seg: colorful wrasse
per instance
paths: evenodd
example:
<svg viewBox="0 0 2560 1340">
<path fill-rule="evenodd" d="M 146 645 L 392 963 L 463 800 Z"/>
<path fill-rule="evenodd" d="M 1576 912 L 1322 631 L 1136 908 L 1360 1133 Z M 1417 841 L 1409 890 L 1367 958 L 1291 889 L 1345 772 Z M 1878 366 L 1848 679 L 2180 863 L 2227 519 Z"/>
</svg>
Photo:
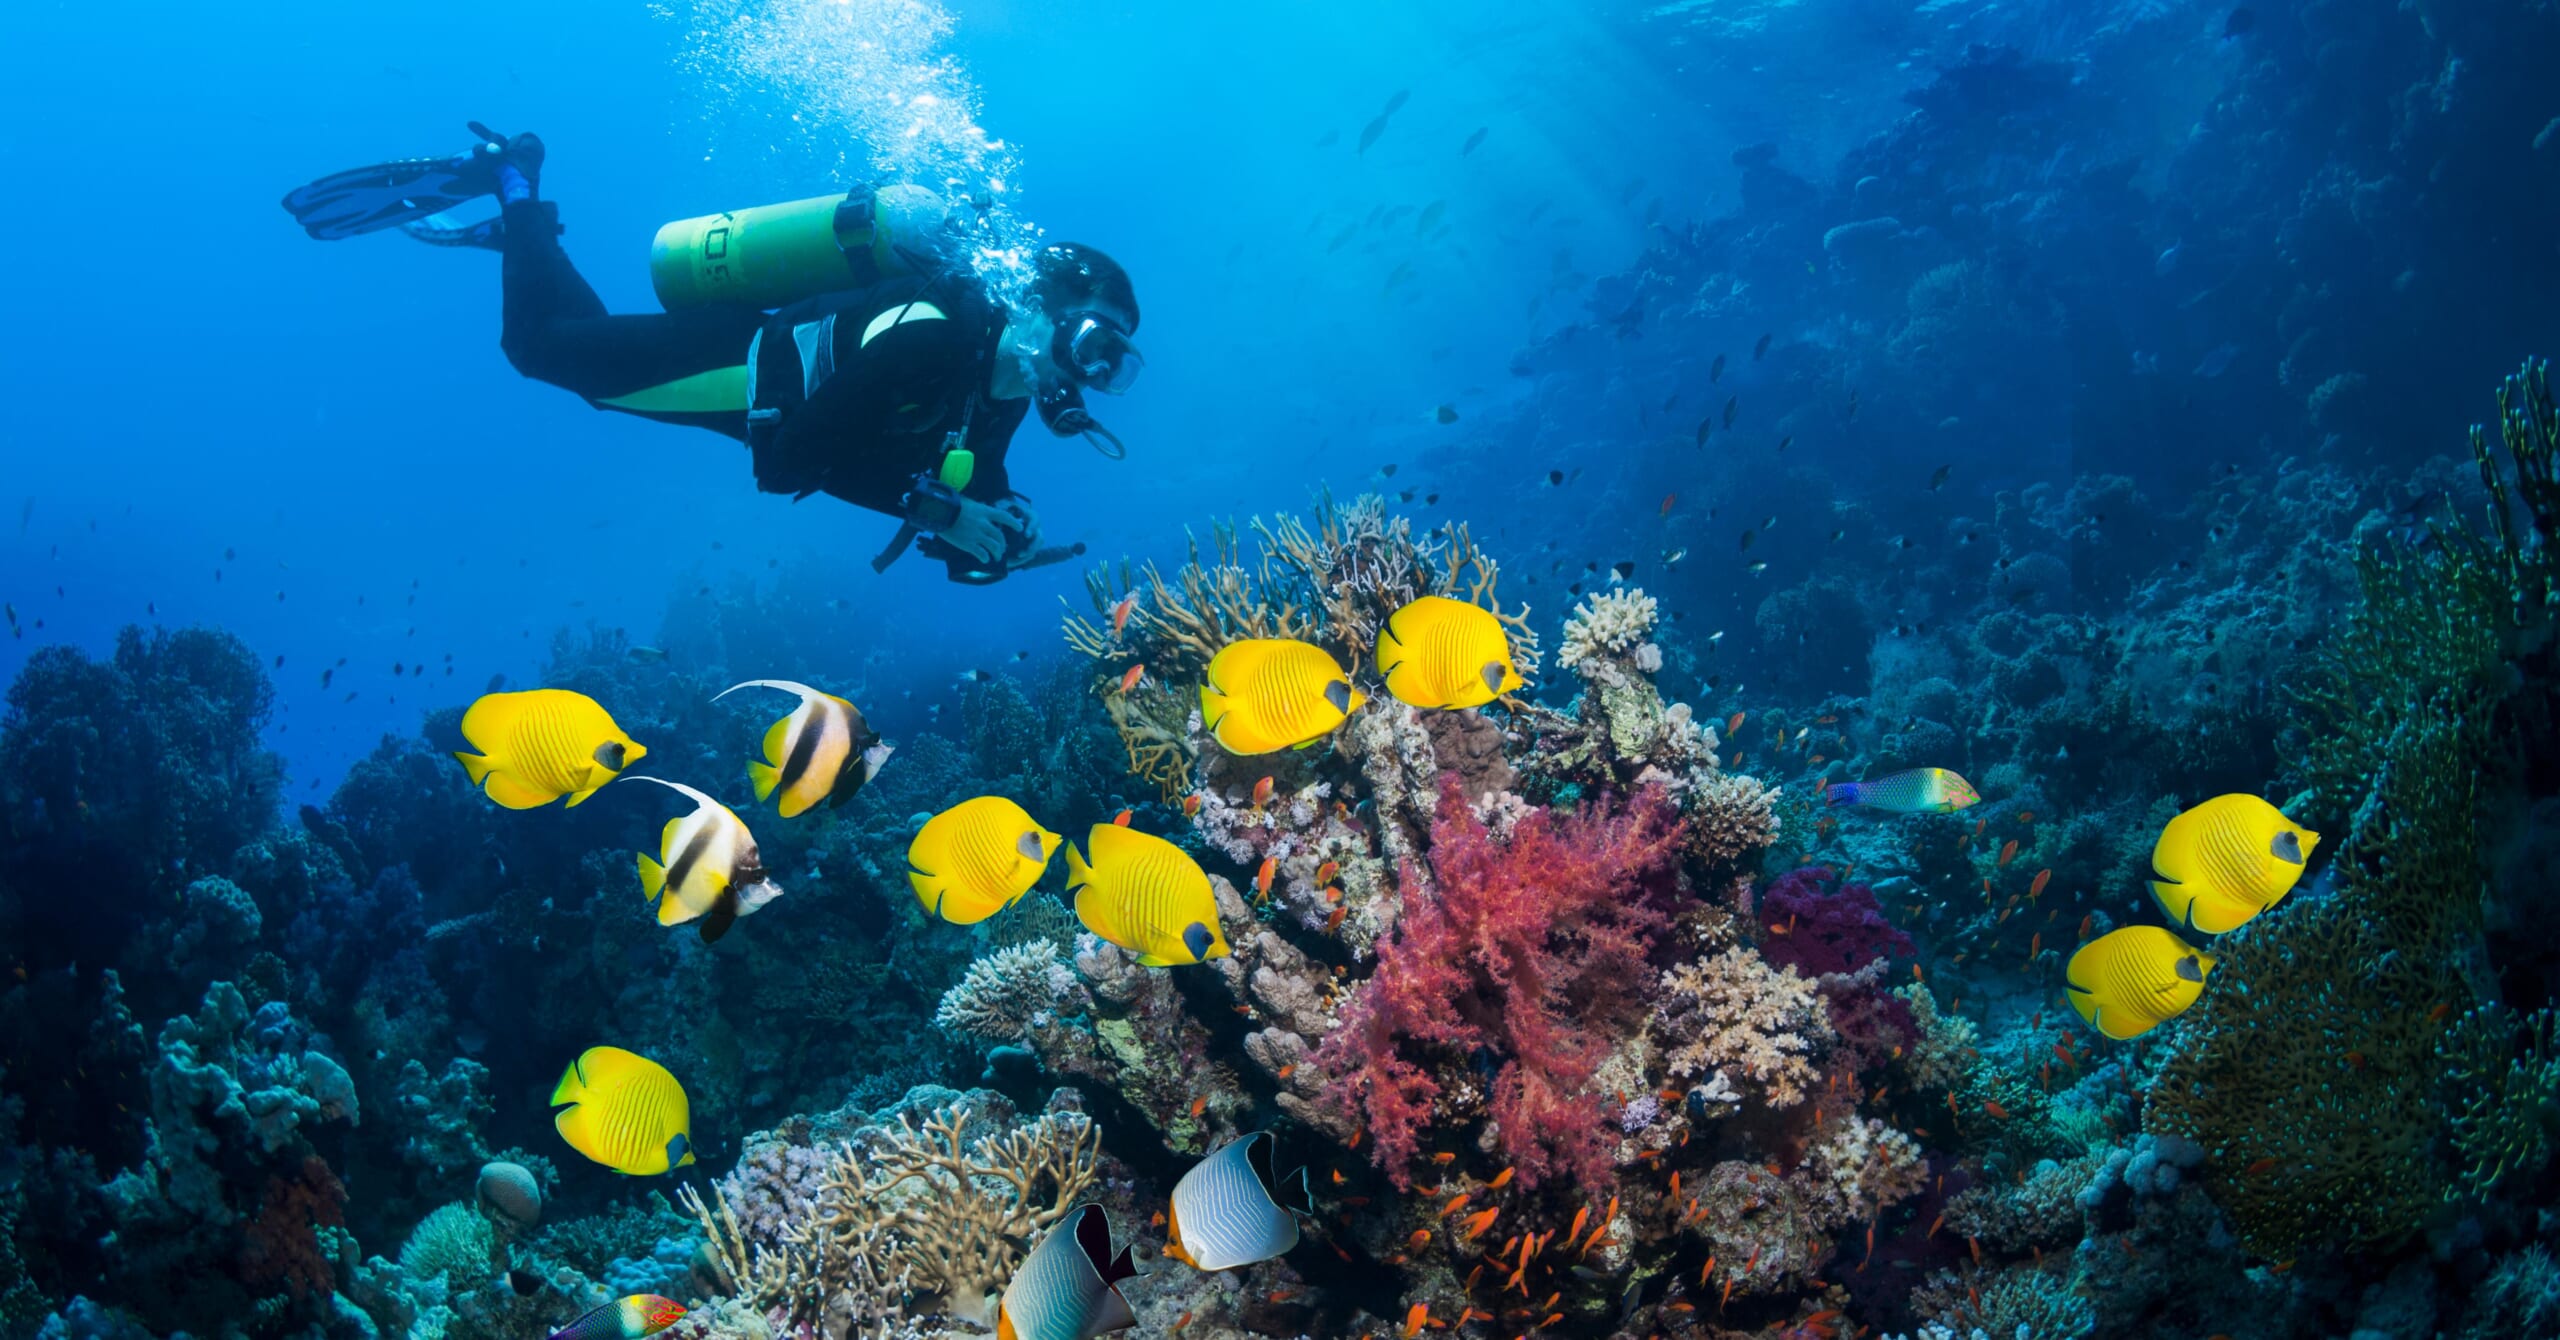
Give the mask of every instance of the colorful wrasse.
<svg viewBox="0 0 2560 1340">
<path fill-rule="evenodd" d="M 1869 781 L 1832 783 L 1825 794 L 1831 806 L 1856 806 L 1894 814 L 1949 813 L 1977 804 L 1981 796 L 1965 778 L 1945 768 L 1925 767 L 1900 772 Z"/>
</svg>

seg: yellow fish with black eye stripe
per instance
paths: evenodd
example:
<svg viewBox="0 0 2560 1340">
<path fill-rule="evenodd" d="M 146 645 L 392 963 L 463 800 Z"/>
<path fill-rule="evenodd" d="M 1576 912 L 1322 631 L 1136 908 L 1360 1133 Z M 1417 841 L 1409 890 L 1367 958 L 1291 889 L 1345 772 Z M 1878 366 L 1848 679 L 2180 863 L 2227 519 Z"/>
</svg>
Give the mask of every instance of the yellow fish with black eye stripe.
<svg viewBox="0 0 2560 1340">
<path fill-rule="evenodd" d="M 861 712 L 850 701 L 793 681 L 757 679 L 730 686 L 712 701 L 748 687 L 773 688 L 798 695 L 801 705 L 769 728 L 762 741 L 764 760 L 748 762 L 747 769 L 759 802 L 776 798 L 779 816 L 793 819 L 821 802 L 840 807 L 874 777 L 895 748 L 871 731 Z"/>
<path fill-rule="evenodd" d="M 2172 920 L 2190 930 L 2219 935 L 2234 930 L 2286 896 L 2301 876 L 2322 835 L 2289 821 L 2275 806 L 2254 794 L 2234 793 L 2215 797 L 2177 815 L 2163 828 L 2151 858 L 2155 876 L 2149 887 Z"/>
<path fill-rule="evenodd" d="M 696 1161 L 690 1143 L 689 1100 L 680 1083 L 662 1064 L 619 1047 L 595 1046 L 569 1064 L 551 1096 L 557 1131 L 572 1148 L 591 1160 L 630 1176 L 656 1175 Z"/>
<path fill-rule="evenodd" d="M 1207 876 L 1195 860 L 1170 841 L 1129 828 L 1107 823 L 1094 825 L 1085 844 L 1092 858 L 1068 845 L 1068 884 L 1080 922 L 1096 936 L 1138 955 L 1142 966 L 1163 966 L 1199 963 L 1231 953 L 1222 933 L 1214 895 Z"/>
<path fill-rule="evenodd" d="M 1366 701 L 1334 658 L 1319 646 L 1289 639 L 1239 639 L 1224 646 L 1207 665 L 1200 693 L 1204 726 L 1224 749 L 1236 755 L 1256 755 L 1309 746 L 1334 730 Z"/>
<path fill-rule="evenodd" d="M 919 830 L 907 849 L 908 883 L 927 912 L 957 925 L 972 925 L 1015 903 L 1039 880 L 1062 838 L 1043 828 L 1015 802 L 1000 796 L 978 796 L 935 814 Z"/>
<path fill-rule="evenodd" d="M 1470 603 L 1439 596 L 1421 596 L 1398 609 L 1378 631 L 1374 660 L 1391 696 L 1416 708 L 1454 710 L 1478 707 L 1523 687 L 1505 629 L 1493 613 Z"/>
<path fill-rule="evenodd" d="M 2080 947 L 2066 966 L 2066 995 L 2084 1020 L 2113 1040 L 2136 1038 L 2193 1006 L 2217 960 L 2191 947 L 2172 932 L 2156 926 L 2138 925 L 2119 928 Z"/>
<path fill-rule="evenodd" d="M 471 782 L 502 807 L 532 809 L 566 796 L 573 808 L 647 754 L 647 749 L 630 738 L 599 703 L 583 694 L 558 688 L 484 694 L 466 710 L 459 729 L 476 752 L 455 752 Z"/>
</svg>

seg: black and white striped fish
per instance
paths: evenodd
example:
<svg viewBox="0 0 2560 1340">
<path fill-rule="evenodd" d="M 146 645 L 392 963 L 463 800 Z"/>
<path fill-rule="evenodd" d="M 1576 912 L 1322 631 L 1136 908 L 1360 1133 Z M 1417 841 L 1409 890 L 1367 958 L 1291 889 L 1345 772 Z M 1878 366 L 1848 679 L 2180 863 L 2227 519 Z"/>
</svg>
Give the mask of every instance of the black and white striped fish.
<svg viewBox="0 0 2560 1340">
<path fill-rule="evenodd" d="M 655 859 L 645 852 L 638 855 L 637 866 L 645 896 L 656 899 L 659 924 L 670 926 L 700 919 L 699 933 L 706 944 L 718 940 L 740 916 L 751 914 L 784 892 L 767 878 L 757 843 L 742 821 L 729 809 L 694 788 L 655 777 L 639 777 L 689 796 L 697 803 L 693 812 L 669 821 L 662 831 L 660 856 Z"/>
<path fill-rule="evenodd" d="M 1276 1258 L 1295 1248 L 1301 1235 L 1297 1216 L 1277 1200 L 1281 1182 L 1270 1165 L 1274 1143 L 1271 1134 L 1259 1130 L 1229 1144 L 1201 1161 L 1182 1177 L 1172 1192 L 1169 1218 L 1170 1240 L 1165 1253 L 1204 1271 L 1226 1270 Z M 1296 1176 L 1301 1200 L 1307 1200 L 1303 1168 Z"/>
<path fill-rule="evenodd" d="M 1074 1208 L 1039 1241 L 1009 1283 L 998 1306 L 998 1340 L 1083 1340 L 1136 1325 L 1135 1314 L 1115 1284 L 1136 1274 L 1128 1248 L 1113 1256 L 1109 1223 L 1101 1206 L 1088 1203 Z"/>
<path fill-rule="evenodd" d="M 779 796 L 778 811 L 783 818 L 794 818 L 823 801 L 841 806 L 876 774 L 894 749 L 869 729 L 861 711 L 847 700 L 793 681 L 758 679 L 732 686 L 713 700 L 747 687 L 773 688 L 793 693 L 801 699 L 799 707 L 769 728 L 763 741 L 764 760 L 748 762 L 747 768 L 759 802 Z"/>
</svg>

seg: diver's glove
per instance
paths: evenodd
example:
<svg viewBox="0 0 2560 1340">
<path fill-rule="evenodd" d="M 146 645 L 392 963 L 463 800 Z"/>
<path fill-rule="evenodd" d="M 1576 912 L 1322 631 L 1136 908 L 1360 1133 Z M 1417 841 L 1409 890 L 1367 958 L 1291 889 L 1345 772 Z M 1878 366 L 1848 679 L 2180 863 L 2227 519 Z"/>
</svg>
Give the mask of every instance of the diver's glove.
<svg viewBox="0 0 2560 1340">
<path fill-rule="evenodd" d="M 949 517 L 931 527 L 932 533 L 945 544 L 965 555 L 983 568 L 1001 566 L 1021 529 L 1020 521 L 1002 505 L 990 505 L 962 496 L 950 499 Z"/>
</svg>

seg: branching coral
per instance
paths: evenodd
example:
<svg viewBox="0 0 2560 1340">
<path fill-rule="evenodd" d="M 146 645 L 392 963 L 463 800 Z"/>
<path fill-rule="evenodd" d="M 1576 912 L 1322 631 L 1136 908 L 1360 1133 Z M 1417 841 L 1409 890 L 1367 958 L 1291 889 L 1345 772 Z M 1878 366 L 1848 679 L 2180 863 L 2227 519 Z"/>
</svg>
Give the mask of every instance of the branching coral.
<svg viewBox="0 0 2560 1340">
<path fill-rule="evenodd" d="M 2089 1301 L 2080 1292 L 2068 1266 L 2015 1265 L 1995 1270 L 1969 1264 L 1933 1275 L 1912 1292 L 1912 1306 L 1915 1313 L 1958 1334 L 2034 1337 L 2038 1340 L 2075 1340 L 2096 1334 L 2096 1317 Z"/>
<path fill-rule="evenodd" d="M 1673 855 L 1677 826 L 1659 794 L 1641 794 L 1622 812 L 1528 813 L 1505 840 L 1496 838 L 1455 793 L 1447 793 L 1433 828 L 1428 894 L 1408 868 L 1403 918 L 1393 938 L 1381 944 L 1378 969 L 1341 1008 L 1342 1027 L 1323 1042 L 1317 1067 L 1333 1077 L 1323 1092 L 1326 1105 L 1360 1113 L 1377 1163 L 1403 1188 L 1426 1130 L 1463 1114 L 1492 1121 L 1494 1144 L 1526 1185 L 1561 1176 L 1595 1188 L 1609 1179 L 1611 1142 L 1600 1101 L 1585 1088 L 1614 1044 L 1641 1020 L 1649 963 L 1679 886 Z M 1490 1068 L 1490 1083 L 1468 1103 L 1454 1089 L 1473 1089 L 1478 1066 Z"/>
<path fill-rule="evenodd" d="M 2560 1128 L 2560 1046 L 2555 1046 L 2555 1013 L 2546 1007 L 2521 1019 L 2501 1004 L 2475 1008 L 2451 1028 L 2437 1052 L 2443 1067 L 2443 1100 L 2451 1115 L 2451 1136 L 2461 1162 L 2459 1187 L 2473 1196 L 2485 1195 L 2511 1176 L 2534 1177 L 2549 1163 L 2555 1130 Z"/>
<path fill-rule="evenodd" d="M 1080 1014 L 1090 1003 L 1054 943 L 1042 938 L 1011 947 L 971 962 L 961 980 L 942 996 L 934 1019 L 941 1028 L 996 1042 L 1018 1043 L 1055 1014 Z"/>
<path fill-rule="evenodd" d="M 761 1308 L 786 1313 L 798 1324 L 825 1324 L 830 1333 L 888 1336 L 912 1314 L 943 1312 L 991 1326 L 995 1298 L 1033 1242 L 1089 1192 L 1099 1172 L 1100 1132 L 1078 1112 L 1051 1113 L 1021 1126 L 968 1137 L 969 1111 L 951 1107 L 916 1123 L 907 1117 L 868 1144 L 846 1144 L 825 1164 L 809 1216 L 782 1222 L 778 1240 L 741 1222 L 724 1183 L 706 1200 L 687 1186 L 682 1201 L 702 1224 L 725 1285 Z"/>
<path fill-rule="evenodd" d="M 1662 972 L 1652 1028 L 1663 1045 L 1669 1073 L 1678 1080 L 1701 1080 L 1717 1072 L 1751 1082 L 1770 1106 L 1785 1107 L 1801 1102 L 1819 1077 L 1811 1059 L 1817 1046 L 1831 1037 L 1823 1004 L 1813 985 L 1789 967 L 1774 967 L 1747 947 L 1733 946 L 1715 955 Z"/>
</svg>

